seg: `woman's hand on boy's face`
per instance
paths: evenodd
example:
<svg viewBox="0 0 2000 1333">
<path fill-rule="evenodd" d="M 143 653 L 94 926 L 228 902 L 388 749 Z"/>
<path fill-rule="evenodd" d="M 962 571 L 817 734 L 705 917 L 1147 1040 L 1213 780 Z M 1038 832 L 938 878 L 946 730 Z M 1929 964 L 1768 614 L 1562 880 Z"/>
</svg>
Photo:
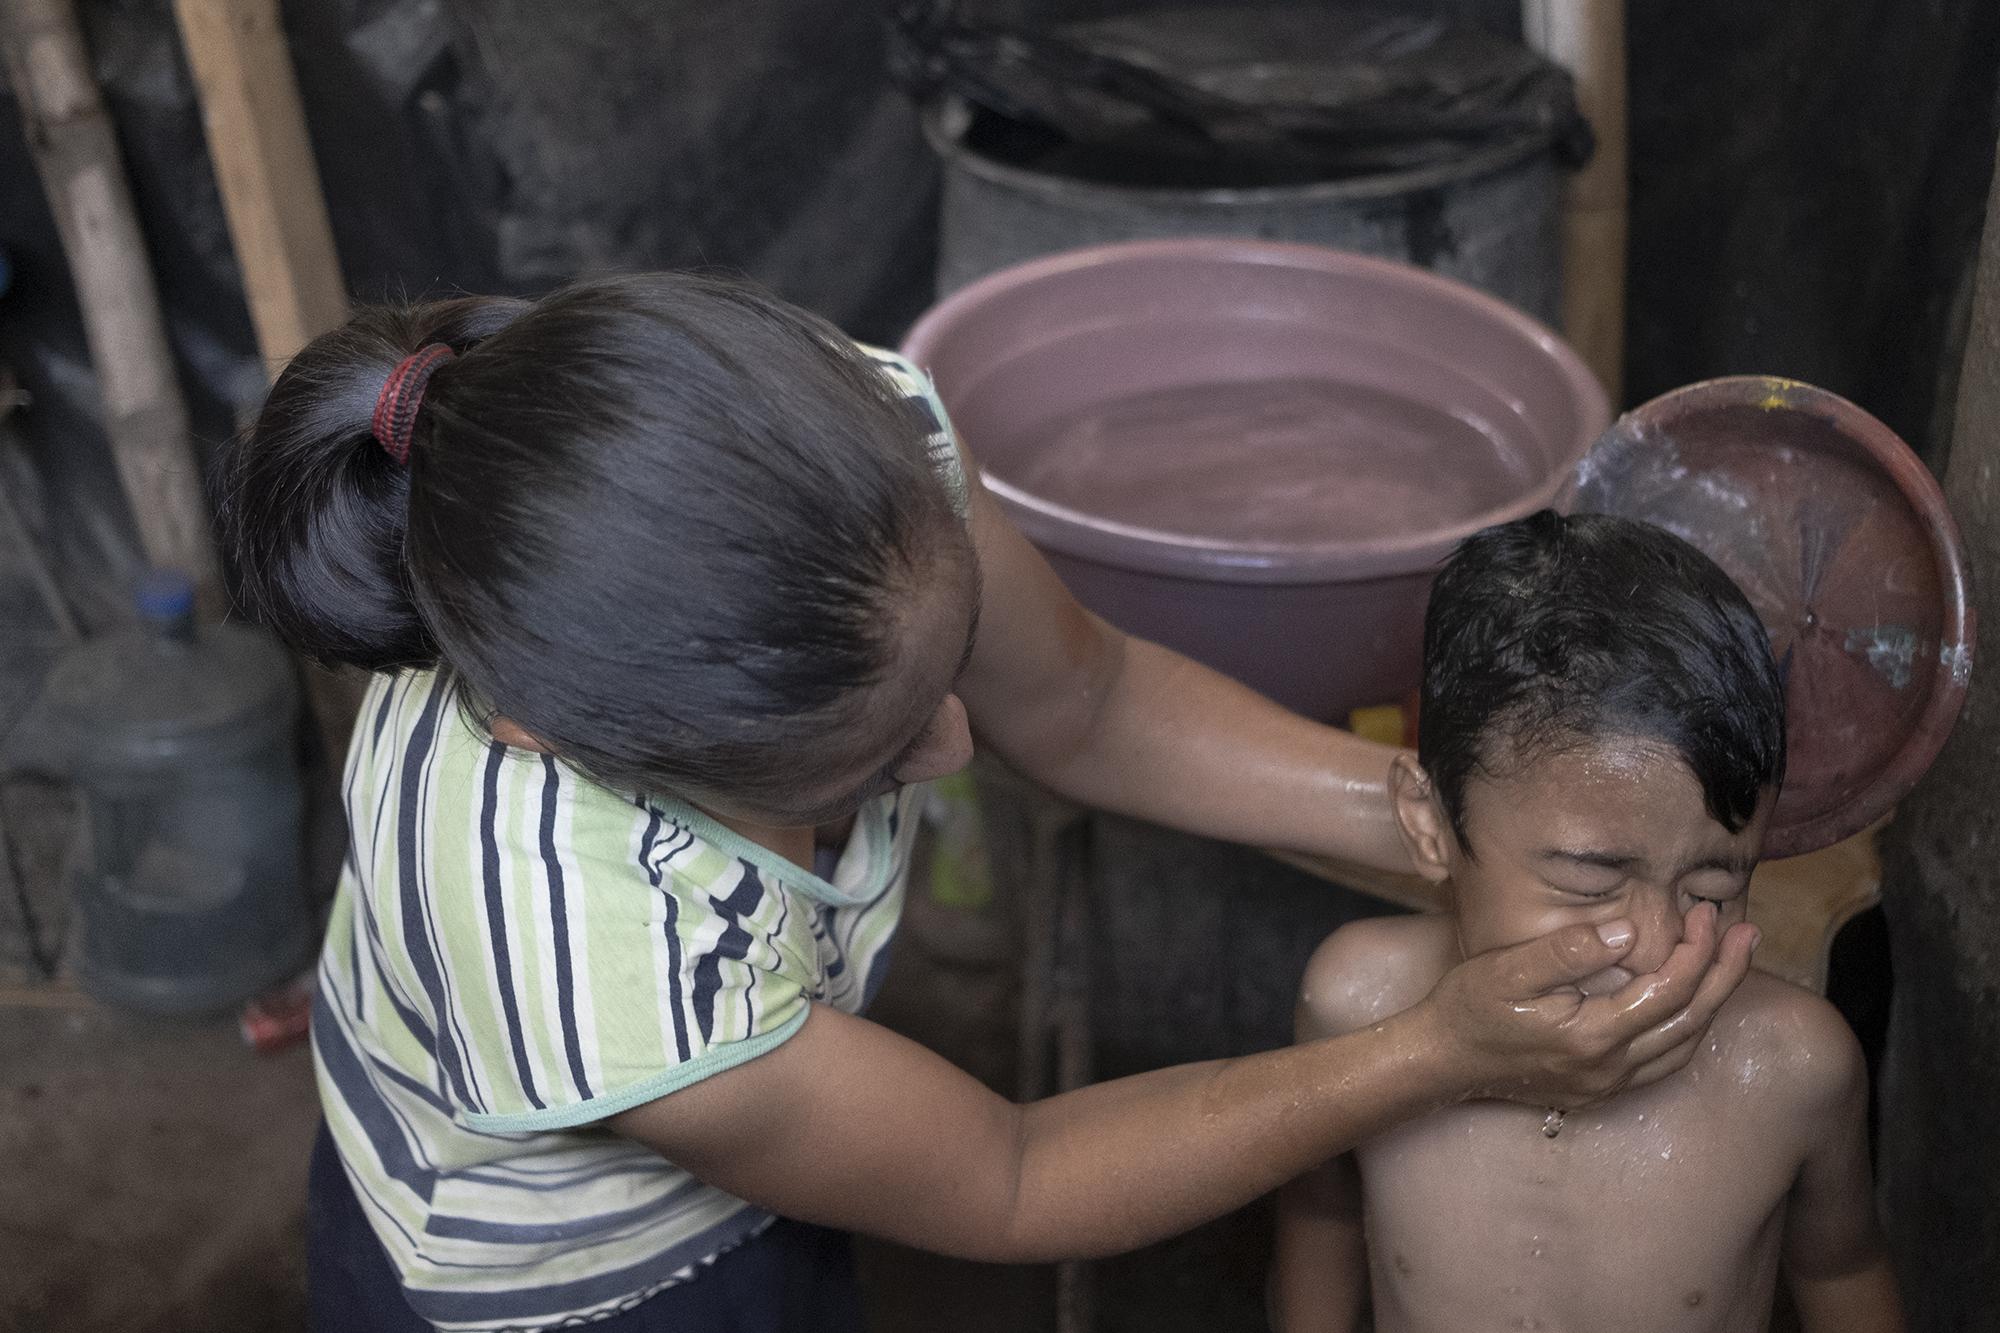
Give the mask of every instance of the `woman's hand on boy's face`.
<svg viewBox="0 0 2000 1333">
<path fill-rule="evenodd" d="M 1740 923 L 1717 935 L 1721 909 L 1710 903 L 1699 903 L 1685 915 L 1684 938 L 1655 972 L 1635 976 L 1617 991 L 1599 998 L 1618 1014 L 1637 1017 L 1642 1021 L 1667 1013 L 1628 1042 L 1625 1054 L 1635 1062 L 1631 1083 L 1646 1083 L 1684 1066 L 1698 1049 L 1711 1021 L 1746 973 L 1760 933 L 1755 926 Z M 1682 1007 L 1669 1009 L 1670 1002 L 1660 998 L 1675 981 L 1686 978 L 1696 979 L 1693 998 Z M 1697 929 L 1702 933 L 1699 946 L 1694 936 Z"/>
<path fill-rule="evenodd" d="M 1715 908 L 1704 902 L 1687 914 L 1684 938 L 1657 971 L 1638 976 L 1612 994 L 1585 998 L 1576 983 L 1620 962 L 1632 945 L 1629 923 L 1569 927 L 1524 943 L 1478 955 L 1448 972 L 1429 999 L 1446 1040 L 1458 1048 L 1469 1094 L 1563 1107 L 1582 1106 L 1678 1070 L 1691 1059 L 1716 1012 L 1747 973 L 1756 928 L 1737 925 L 1717 939 Z"/>
</svg>

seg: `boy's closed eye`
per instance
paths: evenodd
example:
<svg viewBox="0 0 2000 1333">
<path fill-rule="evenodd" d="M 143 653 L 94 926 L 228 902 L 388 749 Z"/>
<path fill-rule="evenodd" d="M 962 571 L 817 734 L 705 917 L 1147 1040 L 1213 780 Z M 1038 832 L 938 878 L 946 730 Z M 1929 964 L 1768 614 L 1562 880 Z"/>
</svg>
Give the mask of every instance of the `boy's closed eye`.
<svg viewBox="0 0 2000 1333">
<path fill-rule="evenodd" d="M 1592 900 L 1610 897 L 1647 869 L 1640 857 L 1612 852 L 1560 849 L 1549 849 L 1540 854 L 1545 866 L 1544 879 L 1555 890 L 1573 898 Z M 1753 863 L 1731 858 L 1711 858 L 1686 868 L 1674 880 L 1678 890 L 1694 900 L 1722 904 L 1739 896 L 1747 889 Z"/>
<path fill-rule="evenodd" d="M 1549 849 L 1539 854 L 1544 866 L 1544 879 L 1556 890 L 1572 897 L 1591 899 L 1607 897 L 1623 886 L 1641 866 L 1637 857 L 1600 851 Z"/>
<path fill-rule="evenodd" d="M 1747 891 L 1756 863 L 1755 858 L 1737 855 L 1706 858 L 1683 870 L 1677 881 L 1680 891 L 1698 900 L 1721 904 L 1739 897 Z"/>
<path fill-rule="evenodd" d="M 1741 896 L 1748 888 L 1749 873 L 1736 874 L 1720 872 L 1705 872 L 1685 879 L 1680 886 L 1682 892 L 1695 899 L 1720 905 Z"/>
</svg>

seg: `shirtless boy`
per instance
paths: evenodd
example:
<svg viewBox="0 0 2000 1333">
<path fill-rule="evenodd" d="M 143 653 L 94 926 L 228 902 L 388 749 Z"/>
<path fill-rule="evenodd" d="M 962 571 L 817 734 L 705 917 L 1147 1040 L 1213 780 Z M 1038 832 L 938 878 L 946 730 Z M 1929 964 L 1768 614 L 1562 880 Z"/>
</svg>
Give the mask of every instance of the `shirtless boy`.
<svg viewBox="0 0 2000 1333">
<path fill-rule="evenodd" d="M 1471 538 L 1439 577 L 1427 612 L 1418 758 L 1399 760 L 1392 778 L 1399 824 L 1420 872 L 1448 888 L 1449 914 L 1361 921 L 1340 929 L 1317 950 L 1305 975 L 1296 1019 L 1301 1040 L 1367 1027 L 1417 1002 L 1458 959 L 1576 922 L 1631 921 L 1637 937 L 1622 966 L 1584 981 L 1585 993 L 1615 992 L 1665 958 L 1695 912 L 1717 912 L 1719 929 L 1744 918 L 1746 892 L 1783 773 L 1783 692 L 1765 633 L 1739 591 L 1707 558 L 1662 530 L 1624 520 L 1544 512 Z M 1458 1104 L 1375 1139 L 1287 1187 L 1282 1196 L 1271 1303 L 1280 1333 L 1355 1330 L 1371 1304 L 1375 1332 L 1765 1330 L 1782 1268 L 1806 1332 L 1902 1329 L 1897 1293 L 1874 1216 L 1866 1135 L 1866 1071 L 1856 1043 L 1836 1011 L 1815 995 L 1753 971 L 1716 1018 L 1709 1040 L 1682 1072 L 1587 1107 L 1538 1109 L 1496 1101 Z"/>
</svg>

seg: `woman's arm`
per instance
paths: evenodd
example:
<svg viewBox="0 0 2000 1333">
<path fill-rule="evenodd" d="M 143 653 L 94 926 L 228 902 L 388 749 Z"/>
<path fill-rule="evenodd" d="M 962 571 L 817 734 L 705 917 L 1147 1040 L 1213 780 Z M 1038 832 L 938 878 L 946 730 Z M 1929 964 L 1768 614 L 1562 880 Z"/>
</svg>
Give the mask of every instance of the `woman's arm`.
<svg viewBox="0 0 2000 1333">
<path fill-rule="evenodd" d="M 615 1118 L 611 1124 L 711 1184 L 789 1217 L 868 1233 L 939 1253 L 990 1262 L 1044 1262 L 1122 1252 L 1183 1231 L 1254 1199 L 1318 1157 L 1459 1094 L 1418 1023 L 1245 1059 L 1176 1067 L 1104 1083 L 1024 1106 L 1009 1103 L 926 1049 L 859 1018 L 817 1006 L 802 1029 L 774 1052 Z"/>
<path fill-rule="evenodd" d="M 1747 933 L 1716 944 L 1711 915 L 1703 918 L 1662 969 L 1614 995 L 1585 1000 L 1566 984 L 1610 965 L 1625 953 L 1582 926 L 1471 960 L 1449 974 L 1423 1003 L 1364 1031 L 1249 1057 L 1173 1068 L 1105 1083 L 1027 1105 L 1009 1103 L 926 1050 L 874 1024 L 822 1007 L 778 1049 L 616 1117 L 610 1124 L 714 1185 L 787 1216 L 870 1233 L 940 1252 L 988 1261 L 1027 1262 L 1113 1253 L 1169 1236 L 1242 1205 L 1387 1126 L 1467 1095 L 1527 1095 L 1550 1104 L 1581 1105 L 1680 1063 L 1748 964 Z"/>
<path fill-rule="evenodd" d="M 972 524 L 983 575 L 984 597 L 978 642 L 959 688 L 979 740 L 1024 773 L 1077 802 L 1221 839 L 1328 856 L 1395 873 L 1411 869 L 1393 822 L 1386 783 L 1394 750 L 1300 717 L 1214 671 L 1156 645 L 1127 637 L 1082 608 L 984 490 L 975 487 Z"/>
</svg>

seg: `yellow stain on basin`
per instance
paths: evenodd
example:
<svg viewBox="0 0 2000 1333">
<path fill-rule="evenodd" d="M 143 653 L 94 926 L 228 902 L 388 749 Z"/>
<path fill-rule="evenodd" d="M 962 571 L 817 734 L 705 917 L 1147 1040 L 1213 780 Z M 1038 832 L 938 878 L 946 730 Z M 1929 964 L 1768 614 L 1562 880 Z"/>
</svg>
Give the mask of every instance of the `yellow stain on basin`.
<svg viewBox="0 0 2000 1333">
<path fill-rule="evenodd" d="M 1766 411 L 1794 407 L 1793 394 L 1798 390 L 1811 388 L 1803 382 L 1783 377 L 1765 376 L 1766 395 L 1756 405 Z"/>
<path fill-rule="evenodd" d="M 1405 742 L 1405 715 L 1402 708 L 1396 705 L 1386 705 L 1352 709 L 1349 719 L 1349 729 L 1362 738 L 1388 745 L 1402 746 Z"/>
</svg>

